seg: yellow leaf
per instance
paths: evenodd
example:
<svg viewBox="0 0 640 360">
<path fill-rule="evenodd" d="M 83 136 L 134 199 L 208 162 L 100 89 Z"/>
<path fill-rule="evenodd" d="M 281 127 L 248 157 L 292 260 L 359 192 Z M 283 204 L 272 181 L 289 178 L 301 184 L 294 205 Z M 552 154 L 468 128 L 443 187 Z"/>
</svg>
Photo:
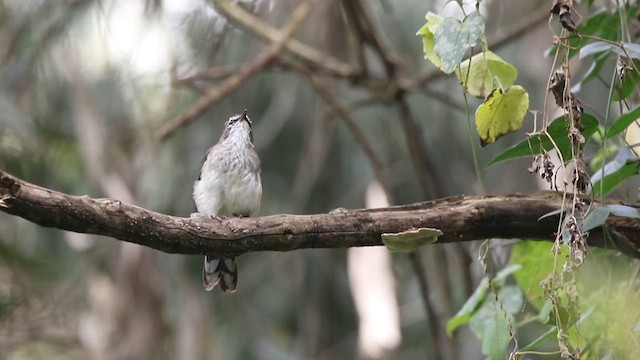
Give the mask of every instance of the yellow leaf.
<svg viewBox="0 0 640 360">
<path fill-rule="evenodd" d="M 425 59 L 431 61 L 436 67 L 441 68 L 441 62 L 435 51 L 435 40 L 434 35 L 437 28 L 440 24 L 442 22 L 443 18 L 438 15 L 431 12 L 428 12 L 426 15 L 427 23 L 415 34 L 423 37 L 423 50 Z"/>
<path fill-rule="evenodd" d="M 478 107 L 475 115 L 478 134 L 483 147 L 495 141 L 502 136 L 517 130 L 522 126 L 524 118 L 528 111 L 529 107 L 529 98 L 528 94 L 523 87 L 516 85 L 510 88 L 505 92 L 499 88 L 492 91 L 483 104 Z"/>
<path fill-rule="evenodd" d="M 505 89 L 511 87 L 517 76 L 517 70 L 510 64 L 506 62 L 493 52 L 489 51 L 485 51 L 461 62 L 460 67 L 455 72 L 461 84 L 465 85 L 466 91 L 472 95 L 480 98 L 484 98 L 494 89 L 499 87 Z"/>
</svg>

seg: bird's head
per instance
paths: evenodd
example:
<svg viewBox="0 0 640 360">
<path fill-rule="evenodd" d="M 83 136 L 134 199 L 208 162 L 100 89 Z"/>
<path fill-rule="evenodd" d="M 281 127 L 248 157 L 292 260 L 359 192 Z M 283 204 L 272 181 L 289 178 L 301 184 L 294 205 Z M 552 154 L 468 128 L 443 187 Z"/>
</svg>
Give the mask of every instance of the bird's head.
<svg viewBox="0 0 640 360">
<path fill-rule="evenodd" d="M 225 128 L 221 137 L 220 142 L 228 139 L 239 142 L 242 141 L 253 143 L 252 130 L 252 122 L 247 114 L 246 108 L 243 113 L 231 116 L 225 125 Z"/>
</svg>

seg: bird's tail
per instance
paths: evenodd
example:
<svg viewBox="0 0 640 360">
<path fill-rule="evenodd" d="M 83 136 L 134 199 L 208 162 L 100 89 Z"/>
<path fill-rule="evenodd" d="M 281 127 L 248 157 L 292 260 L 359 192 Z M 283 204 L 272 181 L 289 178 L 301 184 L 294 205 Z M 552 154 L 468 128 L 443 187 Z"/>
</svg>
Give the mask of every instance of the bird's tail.
<svg viewBox="0 0 640 360">
<path fill-rule="evenodd" d="M 232 293 L 236 291 L 237 281 L 238 276 L 236 264 L 234 257 L 226 257 L 216 254 L 206 254 L 205 257 L 203 271 L 203 284 L 206 291 L 210 291 L 214 289 L 216 285 L 220 284 L 220 287 L 223 292 L 228 292 Z"/>
</svg>

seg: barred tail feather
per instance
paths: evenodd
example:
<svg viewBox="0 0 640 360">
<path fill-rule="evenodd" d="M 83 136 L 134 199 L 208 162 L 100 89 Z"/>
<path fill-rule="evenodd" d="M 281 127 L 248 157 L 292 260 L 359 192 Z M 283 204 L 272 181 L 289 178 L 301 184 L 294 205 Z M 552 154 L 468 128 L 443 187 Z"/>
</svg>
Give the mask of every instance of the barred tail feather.
<svg viewBox="0 0 640 360">
<path fill-rule="evenodd" d="M 206 254 L 203 269 L 203 284 L 206 291 L 211 291 L 219 284 L 222 291 L 232 293 L 236 291 L 237 281 L 238 277 L 236 263 L 234 257 L 225 257 L 215 254 Z"/>
</svg>

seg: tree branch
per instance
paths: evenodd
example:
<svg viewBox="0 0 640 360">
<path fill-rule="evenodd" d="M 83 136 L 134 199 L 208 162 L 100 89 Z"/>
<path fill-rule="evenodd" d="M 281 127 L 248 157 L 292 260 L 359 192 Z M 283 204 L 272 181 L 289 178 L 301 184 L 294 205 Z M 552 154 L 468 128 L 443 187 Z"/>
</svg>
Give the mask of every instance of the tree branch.
<svg viewBox="0 0 640 360">
<path fill-rule="evenodd" d="M 360 71 L 349 64 L 343 62 L 336 58 L 321 52 L 295 39 L 292 39 L 285 44 L 285 48 L 288 52 L 307 63 L 312 67 L 319 70 L 322 73 L 330 74 L 334 76 L 349 78 L 359 76 Z M 272 43 L 276 42 L 281 36 L 279 31 L 263 21 L 258 17 L 244 10 L 239 6 L 227 0 L 212 0 L 215 7 L 216 11 L 225 16 L 227 19 L 248 32 L 261 39 Z"/>
<path fill-rule="evenodd" d="M 169 253 L 196 254 L 211 252 L 234 254 L 261 251 L 289 251 L 305 248 L 340 248 L 381 245 L 381 234 L 402 232 L 412 228 L 427 227 L 440 229 L 444 234 L 438 239 L 439 243 L 460 242 L 492 238 L 508 238 L 553 241 L 558 221 L 558 216 L 550 216 L 538 221 L 539 217 L 561 208 L 562 193 L 542 192 L 493 196 L 459 196 L 408 205 L 376 209 L 349 210 L 341 209 L 326 214 L 304 215 L 276 215 L 252 218 L 234 218 L 212 219 L 199 216 L 188 218 L 170 216 L 110 199 L 96 199 L 86 196 L 72 196 L 32 184 L 0 171 L 0 210 L 43 226 L 77 232 L 102 235 L 146 246 Z M 600 228 L 591 231 L 588 241 L 591 246 L 620 250 L 630 256 L 640 258 L 640 219 L 610 216 L 606 222 L 607 234 Z"/>
<path fill-rule="evenodd" d="M 255 60 L 238 68 L 236 72 L 228 78 L 219 86 L 211 89 L 185 112 L 169 122 L 160 130 L 159 137 L 160 140 L 165 140 L 182 127 L 186 125 L 194 120 L 208 109 L 212 105 L 221 101 L 230 93 L 240 87 L 254 75 L 267 67 L 272 60 L 279 54 L 290 40 L 317 0 L 307 0 L 299 5 L 294 12 L 288 24 L 283 28 L 282 32 L 278 32 L 273 42 L 257 56 Z"/>
</svg>

